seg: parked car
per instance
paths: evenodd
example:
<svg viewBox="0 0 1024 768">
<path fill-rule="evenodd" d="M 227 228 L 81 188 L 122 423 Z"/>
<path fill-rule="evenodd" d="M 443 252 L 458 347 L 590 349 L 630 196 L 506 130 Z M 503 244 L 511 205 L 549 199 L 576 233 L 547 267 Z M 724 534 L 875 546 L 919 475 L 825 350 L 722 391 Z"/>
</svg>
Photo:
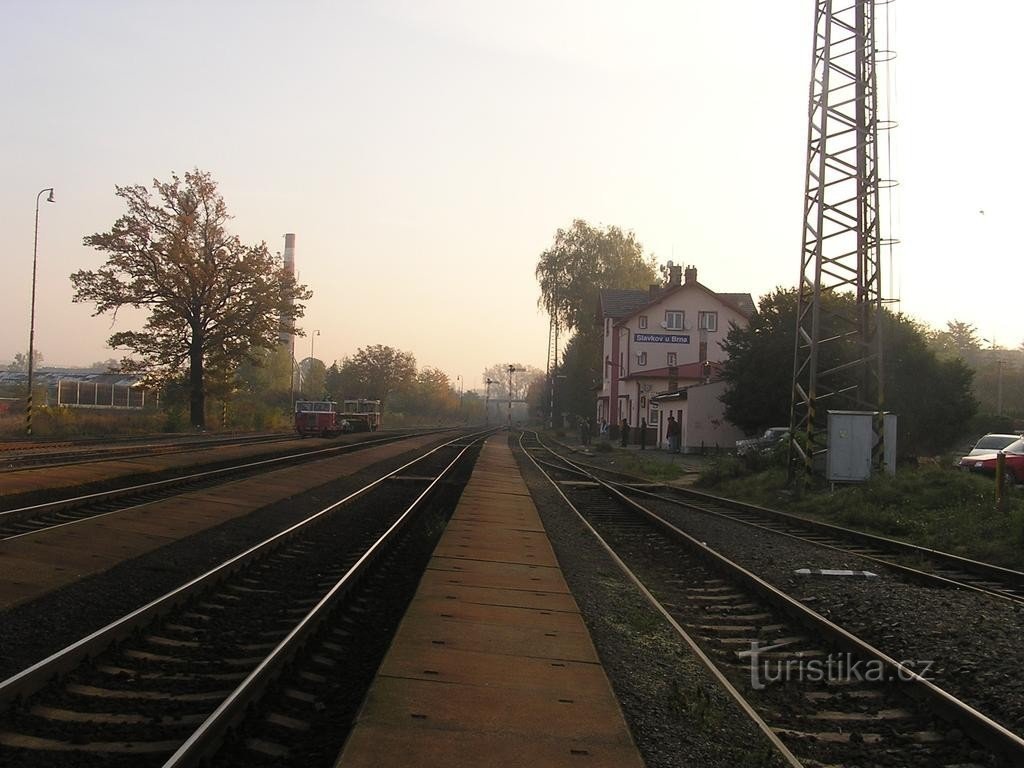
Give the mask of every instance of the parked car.
<svg viewBox="0 0 1024 768">
<path fill-rule="evenodd" d="M 776 447 L 788 439 L 789 433 L 789 427 L 772 427 L 767 429 L 761 437 L 741 440 L 736 442 L 736 451 L 738 455 L 745 455 L 753 453 L 764 452 L 768 451 Z"/>
<path fill-rule="evenodd" d="M 995 452 L 1004 449 L 1012 443 L 1020 439 L 1022 435 L 1018 433 L 1010 434 L 991 433 L 983 436 L 975 445 L 965 458 Z"/>
<path fill-rule="evenodd" d="M 1005 470 L 1007 482 L 1013 484 L 1019 481 L 1024 481 L 1024 438 L 1016 437 L 1013 441 L 1001 448 L 992 449 L 979 453 L 973 451 L 968 455 L 961 458 L 959 464 L 961 468 L 969 471 L 987 474 L 995 474 L 997 454 L 1000 449 L 1005 455 Z"/>
</svg>

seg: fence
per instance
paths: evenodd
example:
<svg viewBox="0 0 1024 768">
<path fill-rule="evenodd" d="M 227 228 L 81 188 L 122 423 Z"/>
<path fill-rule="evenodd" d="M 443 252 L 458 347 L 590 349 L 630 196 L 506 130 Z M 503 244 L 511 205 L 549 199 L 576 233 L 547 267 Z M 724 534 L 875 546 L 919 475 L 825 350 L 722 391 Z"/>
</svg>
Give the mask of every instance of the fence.
<svg viewBox="0 0 1024 768">
<path fill-rule="evenodd" d="M 159 397 L 143 388 L 126 384 L 110 384 L 95 382 L 72 380 L 58 380 L 55 385 L 47 386 L 46 403 L 52 402 L 59 406 L 66 407 L 143 410 L 148 408 L 154 409 L 159 407 Z"/>
</svg>

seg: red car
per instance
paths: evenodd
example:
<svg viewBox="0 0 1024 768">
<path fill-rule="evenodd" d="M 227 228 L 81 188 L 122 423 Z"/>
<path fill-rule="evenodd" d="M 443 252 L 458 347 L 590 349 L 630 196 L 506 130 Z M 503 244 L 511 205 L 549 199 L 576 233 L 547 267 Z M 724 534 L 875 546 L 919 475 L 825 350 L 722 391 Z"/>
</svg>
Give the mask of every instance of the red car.
<svg viewBox="0 0 1024 768">
<path fill-rule="evenodd" d="M 1024 480 L 1024 438 L 1018 438 L 1001 450 L 1005 455 L 1005 469 L 1007 482 L 1012 484 Z M 961 469 L 988 474 L 994 474 L 996 468 L 997 452 L 993 450 L 988 452 L 978 453 L 972 451 L 972 455 L 965 456 L 960 459 L 959 465 Z"/>
</svg>

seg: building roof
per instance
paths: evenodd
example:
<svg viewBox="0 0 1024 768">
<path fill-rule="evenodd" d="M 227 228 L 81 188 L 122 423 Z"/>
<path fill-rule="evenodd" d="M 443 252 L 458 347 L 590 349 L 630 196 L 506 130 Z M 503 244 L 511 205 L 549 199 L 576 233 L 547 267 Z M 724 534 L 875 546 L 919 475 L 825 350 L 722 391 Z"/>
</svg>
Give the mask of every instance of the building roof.
<svg viewBox="0 0 1024 768">
<path fill-rule="evenodd" d="M 733 305 L 748 317 L 756 311 L 756 307 L 751 294 L 747 293 L 718 293 L 717 296 L 727 302 Z"/>
<path fill-rule="evenodd" d="M 650 291 L 629 289 L 601 289 L 600 294 L 600 304 L 599 308 L 600 318 L 608 317 L 617 318 L 630 316 L 638 309 L 649 303 L 651 296 Z"/>
<path fill-rule="evenodd" d="M 757 309 L 750 293 L 717 293 L 697 281 L 693 281 L 665 287 L 657 291 L 649 291 L 618 289 L 603 289 L 600 294 L 601 299 L 599 309 L 598 322 L 607 317 L 616 318 L 616 324 L 622 324 L 648 307 L 656 304 L 686 287 L 693 286 L 716 298 L 720 302 L 734 309 L 745 317 L 749 317 Z"/>
<path fill-rule="evenodd" d="M 85 382 L 106 385 L 129 386 L 140 386 L 142 377 L 135 374 L 130 374 L 76 370 L 53 369 L 35 370 L 34 378 L 37 383 L 44 381 L 53 384 L 59 381 L 68 382 Z M 0 371 L 0 383 L 7 384 L 27 384 L 28 374 L 24 371 Z"/>
</svg>

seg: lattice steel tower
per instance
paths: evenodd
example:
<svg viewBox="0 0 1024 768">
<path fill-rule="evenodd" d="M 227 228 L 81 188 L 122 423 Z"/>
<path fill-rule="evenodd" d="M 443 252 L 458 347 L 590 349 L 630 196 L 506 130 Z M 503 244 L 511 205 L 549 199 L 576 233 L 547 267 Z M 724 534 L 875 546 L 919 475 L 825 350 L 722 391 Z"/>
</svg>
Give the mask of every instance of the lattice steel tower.
<svg viewBox="0 0 1024 768">
<path fill-rule="evenodd" d="M 550 429 L 555 426 L 556 388 L 557 371 L 559 366 L 559 337 L 560 325 L 555 312 L 550 315 L 546 370 L 549 400 L 548 409 L 548 425 Z"/>
<path fill-rule="evenodd" d="M 876 23 L 875 0 L 817 0 L 815 4 L 814 49 L 810 90 L 806 184 L 791 409 L 791 477 L 801 469 L 811 474 L 819 470 L 826 450 L 826 409 L 844 409 L 881 412 L 883 407 L 881 252 L 883 246 L 879 222 L 878 119 Z M 875 466 L 881 462 L 882 418 L 875 418 Z"/>
</svg>

